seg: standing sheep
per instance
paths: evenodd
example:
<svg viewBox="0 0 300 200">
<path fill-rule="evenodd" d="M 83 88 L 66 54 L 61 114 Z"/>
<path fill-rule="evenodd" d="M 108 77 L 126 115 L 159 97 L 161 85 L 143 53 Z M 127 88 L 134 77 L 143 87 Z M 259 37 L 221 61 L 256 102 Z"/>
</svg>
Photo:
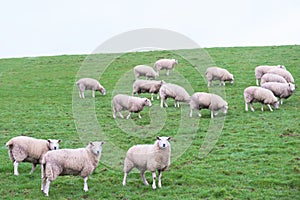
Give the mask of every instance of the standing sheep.
<svg viewBox="0 0 300 200">
<path fill-rule="evenodd" d="M 283 98 L 286 99 L 292 95 L 295 89 L 295 85 L 291 83 L 282 83 L 272 82 L 269 82 L 262 84 L 261 87 L 264 88 L 271 90 L 275 96 L 279 98 L 280 104 L 284 103 L 283 102 Z"/>
<path fill-rule="evenodd" d="M 149 66 L 143 65 L 137 65 L 139 66 L 135 66 L 134 69 L 135 80 L 136 80 L 141 76 L 146 76 L 146 80 L 147 79 L 151 78 L 156 79 L 158 75 L 157 71 L 156 73 L 153 68 Z"/>
<path fill-rule="evenodd" d="M 175 65 L 178 64 L 178 60 L 174 59 L 161 59 L 157 61 L 156 61 L 154 65 L 154 67 L 156 70 L 158 75 L 159 75 L 159 71 L 163 69 L 166 69 L 166 75 L 169 76 L 169 72 L 172 68 L 174 70 Z"/>
<path fill-rule="evenodd" d="M 161 183 L 162 171 L 164 171 L 170 166 L 171 146 L 169 141 L 172 137 L 157 137 L 157 139 L 153 145 L 136 145 L 130 148 L 127 152 L 126 157 L 124 163 L 124 173 L 123 186 L 127 185 L 126 184 L 126 179 L 128 174 L 133 168 L 137 168 L 140 172 L 141 177 L 145 185 L 149 185 L 146 179 L 144 174 L 146 170 L 152 172 L 152 176 L 153 180 L 152 188 L 156 190 L 156 169 L 158 172 L 158 187 L 160 188 L 162 187 Z"/>
<path fill-rule="evenodd" d="M 248 110 L 248 103 L 250 106 L 250 108 L 253 113 L 254 111 L 254 109 L 252 105 L 253 102 L 259 102 L 262 104 L 261 109 L 263 112 L 263 104 L 265 104 L 269 107 L 270 111 L 273 111 L 270 105 L 270 104 L 274 106 L 275 110 L 276 109 L 279 107 L 279 103 L 277 99 L 271 91 L 267 89 L 255 86 L 249 86 L 251 87 L 247 87 L 244 91 L 245 109 L 247 112 Z"/>
<path fill-rule="evenodd" d="M 168 106 L 166 102 L 167 98 L 173 98 L 174 100 L 174 107 L 179 107 L 179 102 L 184 102 L 189 103 L 190 101 L 190 96 L 184 88 L 178 85 L 169 83 L 165 83 L 167 84 L 163 84 L 160 89 L 159 94 L 161 98 L 161 102 L 160 106 L 162 109 L 164 104 L 166 108 Z"/>
<path fill-rule="evenodd" d="M 11 161 L 13 162 L 14 166 L 14 175 L 19 175 L 18 168 L 19 163 L 22 162 L 28 162 L 32 163 L 32 168 L 30 173 L 33 173 L 35 169 L 37 164 L 40 164 L 45 153 L 49 151 L 50 150 L 55 150 L 59 149 L 59 142 L 61 142 L 61 140 L 54 140 L 50 139 L 46 140 L 40 139 L 36 139 L 31 137 L 23 136 L 18 136 L 9 140 L 6 144 L 8 148 L 8 153 Z"/>
<path fill-rule="evenodd" d="M 106 94 L 106 90 L 105 89 L 97 80 L 90 78 L 83 78 L 79 80 L 76 83 L 78 87 L 79 91 L 79 97 L 81 98 L 85 98 L 84 94 L 85 90 L 92 90 L 92 96 L 94 99 L 95 95 L 95 91 L 98 91 L 102 93 L 102 95 L 104 95 Z"/>
<path fill-rule="evenodd" d="M 165 82 L 163 81 L 145 80 L 136 80 L 133 84 L 133 90 L 132 95 L 133 95 L 137 93 L 140 98 L 140 96 L 141 93 L 151 93 L 151 101 L 153 101 L 153 94 L 158 94 L 159 91 L 161 87 Z M 159 98 L 159 96 L 156 97 Z"/>
<path fill-rule="evenodd" d="M 221 85 L 225 86 L 225 81 L 229 81 L 232 85 L 234 81 L 234 78 L 232 74 L 230 73 L 225 69 L 217 67 L 208 67 L 206 71 L 206 76 L 208 83 L 208 87 L 212 85 L 212 81 L 215 80 L 219 80 Z"/>
<path fill-rule="evenodd" d="M 294 79 L 291 73 L 287 70 L 286 70 L 279 68 L 276 68 L 269 70 L 268 73 L 276 74 L 282 76 L 287 82 L 294 83 Z"/>
<path fill-rule="evenodd" d="M 261 80 L 262 76 L 270 70 L 276 68 L 280 68 L 285 70 L 286 69 L 285 66 L 281 65 L 274 66 L 270 66 L 266 65 L 267 66 L 258 66 L 255 68 L 256 84 L 257 85 L 259 85 L 259 80 Z"/>
<path fill-rule="evenodd" d="M 261 78 L 261 85 L 267 82 L 276 82 L 283 83 L 287 83 L 287 81 L 282 76 L 275 74 L 271 73 L 268 73 L 264 74 Z"/>
<path fill-rule="evenodd" d="M 88 190 L 88 186 L 87 182 L 88 180 L 88 176 L 95 170 L 98 165 L 101 155 L 103 142 L 90 142 L 85 148 L 71 149 L 63 149 L 46 153 L 42 161 L 43 168 L 42 171 L 42 181 L 41 188 L 47 197 L 49 194 L 50 183 L 55 180 L 56 180 L 58 176 L 69 175 L 77 175 L 81 176 L 84 180 L 84 187 L 83 189 L 86 193 Z"/>
<path fill-rule="evenodd" d="M 217 115 L 217 111 L 220 110 L 222 110 L 224 114 L 226 114 L 228 109 L 228 103 L 221 97 L 219 95 L 202 92 L 196 92 L 191 96 L 190 107 L 190 117 L 192 117 L 192 113 L 194 109 L 197 109 L 198 111 L 198 116 L 201 117 L 201 112 L 200 114 L 201 109 L 209 109 L 211 112 L 211 118 L 214 118 L 215 115 Z"/>
<path fill-rule="evenodd" d="M 112 101 L 113 111 L 113 118 L 116 118 L 116 113 L 118 112 L 121 118 L 124 118 L 122 114 L 121 113 L 122 110 L 127 110 L 130 112 L 127 117 L 128 120 L 133 112 L 138 113 L 138 117 L 141 118 L 140 112 L 143 110 L 144 106 L 148 106 L 150 107 L 152 105 L 150 100 L 146 98 L 134 97 L 122 94 L 117 94 L 119 95 L 114 96 Z"/>
</svg>

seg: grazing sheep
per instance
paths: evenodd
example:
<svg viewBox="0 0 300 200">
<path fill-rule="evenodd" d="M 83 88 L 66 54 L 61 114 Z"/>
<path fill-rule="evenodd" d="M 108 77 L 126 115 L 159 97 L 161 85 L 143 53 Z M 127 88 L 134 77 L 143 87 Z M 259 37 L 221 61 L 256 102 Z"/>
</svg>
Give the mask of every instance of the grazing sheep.
<svg viewBox="0 0 300 200">
<path fill-rule="evenodd" d="M 219 80 L 221 85 L 225 86 L 225 81 L 230 81 L 231 84 L 233 84 L 234 80 L 234 78 L 232 74 L 230 73 L 225 69 L 217 67 L 208 67 L 206 71 L 206 76 L 208 83 L 208 87 L 211 86 L 213 80 Z"/>
<path fill-rule="evenodd" d="M 247 87 L 244 91 L 245 109 L 247 112 L 248 110 L 248 103 L 250 106 L 250 108 L 253 113 L 254 111 L 254 109 L 252 105 L 253 102 L 259 102 L 262 104 L 261 109 L 263 112 L 263 104 L 265 104 L 269 107 L 270 111 L 273 111 L 270 105 L 270 104 L 274 106 L 275 110 L 276 109 L 279 107 L 279 103 L 277 99 L 271 91 L 267 89 L 255 86 L 249 86 L 251 87 Z"/>
<path fill-rule="evenodd" d="M 192 113 L 194 109 L 197 109 L 198 111 L 198 116 L 201 117 L 200 109 L 209 109 L 211 112 L 211 118 L 214 118 L 215 115 L 217 115 L 217 111 L 220 110 L 222 110 L 224 114 L 226 114 L 228 109 L 228 103 L 221 97 L 219 95 L 202 92 L 196 92 L 191 96 L 190 107 L 190 117 L 192 117 Z"/>
<path fill-rule="evenodd" d="M 282 76 L 275 74 L 269 73 L 264 74 L 261 78 L 261 85 L 267 82 L 276 82 L 283 83 L 287 83 L 287 81 Z"/>
<path fill-rule="evenodd" d="M 175 84 L 167 83 L 162 85 L 159 91 L 159 94 L 161 98 L 161 102 L 160 107 L 163 108 L 163 104 L 166 106 L 164 107 L 168 107 L 167 103 L 166 102 L 167 98 L 172 98 L 175 100 L 174 103 L 174 107 L 179 107 L 179 102 L 184 102 L 189 103 L 190 101 L 190 96 L 183 87 L 180 86 Z"/>
<path fill-rule="evenodd" d="M 156 70 L 158 75 L 159 75 L 159 71 L 163 69 L 166 69 L 166 75 L 169 76 L 169 72 L 172 68 L 174 70 L 175 65 L 178 64 L 178 60 L 174 59 L 161 59 L 157 61 L 156 61 L 154 65 L 154 67 Z"/>
<path fill-rule="evenodd" d="M 83 78 L 79 80 L 76 83 L 78 87 L 79 91 L 79 97 L 81 98 L 85 98 L 84 94 L 85 90 L 92 90 L 92 96 L 94 99 L 95 95 L 95 91 L 99 91 L 100 92 L 104 95 L 106 94 L 106 90 L 105 89 L 97 80 L 90 78 Z"/>
<path fill-rule="evenodd" d="M 18 168 L 19 163 L 22 162 L 28 162 L 32 163 L 32 168 L 30 173 L 33 173 L 35 169 L 37 164 L 40 164 L 45 153 L 49 151 L 50 150 L 55 150 L 59 149 L 59 142 L 61 142 L 61 140 L 55 140 L 47 139 L 49 140 L 38 139 L 30 137 L 24 136 L 18 136 L 9 140 L 6 144 L 8 148 L 8 153 L 11 161 L 13 162 L 14 166 L 14 175 L 19 175 Z"/>
<path fill-rule="evenodd" d="M 257 85 L 259 85 L 259 80 L 261 80 L 262 76 L 265 74 L 270 70 L 276 68 L 280 68 L 285 70 L 286 69 L 285 66 L 281 65 L 274 66 L 270 66 L 266 65 L 267 66 L 258 66 L 255 68 L 256 84 Z"/>
<path fill-rule="evenodd" d="M 127 110 L 130 112 L 127 117 L 128 120 L 133 112 L 138 113 L 138 117 L 141 118 L 140 112 L 143 110 L 144 106 L 148 106 L 150 107 L 152 105 L 150 100 L 146 98 L 134 97 L 122 94 L 117 94 L 119 95 L 114 96 L 112 101 L 113 107 L 113 118 L 116 118 L 116 113 L 118 112 L 120 117 L 123 118 L 124 118 L 122 114 L 121 113 L 122 110 Z"/>
<path fill-rule="evenodd" d="M 292 75 L 289 71 L 279 68 L 275 68 L 270 70 L 269 69 L 268 73 L 276 74 L 282 76 L 287 82 L 294 83 L 294 79 Z"/>
<path fill-rule="evenodd" d="M 47 197 L 49 194 L 50 183 L 55 180 L 56 180 L 58 176 L 69 175 L 77 175 L 81 176 L 84 180 L 84 187 L 83 189 L 86 193 L 88 190 L 88 183 L 87 185 L 88 176 L 95 170 L 98 165 L 101 156 L 102 146 L 105 142 L 90 142 L 85 148 L 71 149 L 63 149 L 55 151 L 50 151 L 46 153 L 42 161 L 43 168 L 42 171 L 42 181 L 41 188 Z"/>
<path fill-rule="evenodd" d="M 286 99 L 292 95 L 295 89 L 295 85 L 291 83 L 282 83 L 272 82 L 269 82 L 262 84 L 261 87 L 264 88 L 271 90 L 275 96 L 279 98 L 280 104 L 284 103 L 283 102 L 283 98 Z"/>
<path fill-rule="evenodd" d="M 126 184 L 126 179 L 128 174 L 133 168 L 137 168 L 140 172 L 141 177 L 145 185 L 149 185 L 144 175 L 145 171 L 149 171 L 152 172 L 152 176 L 153 180 L 152 188 L 156 190 L 156 169 L 158 172 L 158 187 L 161 188 L 161 183 L 162 171 L 166 170 L 170 166 L 171 146 L 169 141 L 172 137 L 157 137 L 157 139 L 153 145 L 136 145 L 130 148 L 127 152 L 126 157 L 124 163 L 124 173 L 123 186 L 127 185 Z"/>
<path fill-rule="evenodd" d="M 155 79 L 157 78 L 158 74 L 159 73 L 155 72 L 153 68 L 149 66 L 143 65 L 139 65 L 134 67 L 134 73 L 136 81 L 140 76 L 146 76 L 146 79 L 152 78 Z"/>
<path fill-rule="evenodd" d="M 151 93 L 151 99 L 153 102 L 153 95 L 158 93 L 161 87 L 165 82 L 164 81 L 146 80 L 136 80 L 133 84 L 133 90 L 132 95 L 136 94 L 137 93 L 140 98 L 140 96 L 141 93 Z M 159 95 L 158 94 L 157 99 L 159 99 Z"/>
</svg>

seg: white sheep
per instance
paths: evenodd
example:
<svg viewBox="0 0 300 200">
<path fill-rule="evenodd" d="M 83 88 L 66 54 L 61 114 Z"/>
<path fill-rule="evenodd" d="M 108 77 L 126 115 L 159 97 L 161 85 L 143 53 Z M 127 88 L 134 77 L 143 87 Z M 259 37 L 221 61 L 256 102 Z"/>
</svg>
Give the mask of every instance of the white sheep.
<svg viewBox="0 0 300 200">
<path fill-rule="evenodd" d="M 279 106 L 279 104 L 278 100 L 270 90 L 263 88 L 255 86 L 249 86 L 251 87 L 247 87 L 244 91 L 245 109 L 247 112 L 248 110 L 248 103 L 250 106 L 250 108 L 253 113 L 254 111 L 254 109 L 252 105 L 253 102 L 260 102 L 261 104 L 261 109 L 263 112 L 263 104 L 265 104 L 269 107 L 270 111 L 273 111 L 270 105 L 273 105 L 276 110 Z"/>
<path fill-rule="evenodd" d="M 51 150 L 55 150 L 59 149 L 59 144 L 62 140 L 54 140 L 50 139 L 46 140 L 33 138 L 32 137 L 22 136 L 18 136 L 9 140 L 6 144 L 8 148 L 8 154 L 14 166 L 14 175 L 19 175 L 18 168 L 19 163 L 22 162 L 28 162 L 32 163 L 32 168 L 30 173 L 33 173 L 35 169 L 37 164 L 40 164 L 45 153 Z"/>
<path fill-rule="evenodd" d="M 260 83 L 261 85 L 267 82 L 276 82 L 283 83 L 287 83 L 287 81 L 281 76 L 277 74 L 269 73 L 264 74 L 261 78 L 261 83 Z"/>
<path fill-rule="evenodd" d="M 76 83 L 79 90 L 79 97 L 81 98 L 85 98 L 84 94 L 85 90 L 92 90 L 92 96 L 94 99 L 95 95 L 95 91 L 98 91 L 104 95 L 106 94 L 106 90 L 105 89 L 96 79 L 88 78 L 83 78 L 79 80 Z"/>
<path fill-rule="evenodd" d="M 167 98 L 173 98 L 174 100 L 174 107 L 179 107 L 179 102 L 184 102 L 189 103 L 190 101 L 190 96 L 184 88 L 178 85 L 169 83 L 167 83 L 162 85 L 159 91 L 159 94 L 161 98 L 161 102 L 160 106 L 162 109 L 164 104 L 166 108 L 168 106 L 166 102 Z"/>
<path fill-rule="evenodd" d="M 134 67 L 134 73 L 136 81 L 140 76 L 146 76 L 146 79 L 152 78 L 155 79 L 157 78 L 158 74 L 159 73 L 155 72 L 153 68 L 149 66 L 143 65 L 139 65 Z"/>
<path fill-rule="evenodd" d="M 208 82 L 208 87 L 212 85 L 212 81 L 214 80 L 218 80 L 220 81 L 220 85 L 225 85 L 225 81 L 229 81 L 232 85 L 234 81 L 234 78 L 232 74 L 227 70 L 219 67 L 208 67 L 205 74 Z"/>
<path fill-rule="evenodd" d="M 287 70 L 286 70 L 279 68 L 276 68 L 269 70 L 268 73 L 276 74 L 282 76 L 287 82 L 294 83 L 294 79 L 291 73 Z"/>
<path fill-rule="evenodd" d="M 228 104 L 223 98 L 218 95 L 204 92 L 196 92 L 191 96 L 190 107 L 190 117 L 192 117 L 192 113 L 194 109 L 197 109 L 198 111 L 198 116 L 201 117 L 201 112 L 200 114 L 201 109 L 209 109 L 211 112 L 211 118 L 214 118 L 215 115 L 217 115 L 217 111 L 222 110 L 224 114 L 226 114 L 228 109 Z"/>
<path fill-rule="evenodd" d="M 290 97 L 294 92 L 295 88 L 295 85 L 291 83 L 284 83 L 272 82 L 268 82 L 263 84 L 262 83 L 261 87 L 264 88 L 271 90 L 275 96 L 279 98 L 280 104 L 284 103 L 283 102 L 283 98 L 286 99 Z"/>
<path fill-rule="evenodd" d="M 169 75 L 169 71 L 172 69 L 174 70 L 175 65 L 178 64 L 178 60 L 174 59 L 160 59 L 155 62 L 154 67 L 156 70 L 158 75 L 159 75 L 159 71 L 163 69 L 166 69 L 166 73 L 167 77 Z"/>
<path fill-rule="evenodd" d="M 98 166 L 101 155 L 103 142 L 90 142 L 85 148 L 71 149 L 62 149 L 55 151 L 50 151 L 46 153 L 42 161 L 43 168 L 42 171 L 42 179 L 41 188 L 47 197 L 49 194 L 50 183 L 55 180 L 56 180 L 58 176 L 69 175 L 78 175 L 82 177 L 84 181 L 84 185 L 83 189 L 86 193 L 88 191 L 88 187 L 87 180 L 88 182 L 88 177 L 96 168 Z"/>
<path fill-rule="evenodd" d="M 127 152 L 126 157 L 124 163 L 124 173 L 123 186 L 127 185 L 126 184 L 126 179 L 128 174 L 133 168 L 137 168 L 140 172 L 141 177 L 145 185 L 149 185 L 145 177 L 144 172 L 148 171 L 152 172 L 152 176 L 153 180 L 152 188 L 156 190 L 156 171 L 158 171 L 158 187 L 160 188 L 162 187 L 161 183 L 162 171 L 164 171 L 170 166 L 171 146 L 169 141 L 172 137 L 157 137 L 157 139 L 153 145 L 146 145 L 148 144 L 140 145 L 136 145 L 130 148 Z"/>
<path fill-rule="evenodd" d="M 134 97 L 127 95 L 121 94 L 117 94 L 119 95 L 114 96 L 112 101 L 113 111 L 113 118 L 116 118 L 116 113 L 118 112 L 120 117 L 123 118 L 124 118 L 121 112 L 123 110 L 128 110 L 129 112 L 127 118 L 128 120 L 133 112 L 138 113 L 138 117 L 141 118 L 140 112 L 143 110 L 144 106 L 152 106 L 151 101 L 147 98 Z"/>
<path fill-rule="evenodd" d="M 161 87 L 165 82 L 164 81 L 146 80 L 136 80 L 133 84 L 133 88 L 132 95 L 136 94 L 137 93 L 140 98 L 140 96 L 141 93 L 151 93 L 151 99 L 153 102 L 153 95 L 158 93 Z M 159 99 L 159 95 L 158 94 L 157 99 Z"/>
<path fill-rule="evenodd" d="M 286 69 L 285 66 L 281 65 L 273 66 L 265 65 L 261 65 L 263 66 L 258 66 L 255 68 L 256 84 L 257 85 L 259 85 L 259 80 L 261 80 L 262 76 L 268 72 L 270 70 L 276 68 L 280 68 L 285 70 Z"/>
</svg>

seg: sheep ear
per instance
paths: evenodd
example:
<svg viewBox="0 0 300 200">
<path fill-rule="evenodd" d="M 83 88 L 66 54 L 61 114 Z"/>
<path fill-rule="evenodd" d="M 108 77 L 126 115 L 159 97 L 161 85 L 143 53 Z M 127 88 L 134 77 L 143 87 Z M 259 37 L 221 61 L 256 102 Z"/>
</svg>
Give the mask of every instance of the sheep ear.
<svg viewBox="0 0 300 200">
<path fill-rule="evenodd" d="M 172 139 L 172 137 L 168 137 L 167 139 L 168 141 Z"/>
<path fill-rule="evenodd" d="M 49 142 L 47 143 L 51 143 L 51 139 L 46 140 Z"/>
<path fill-rule="evenodd" d="M 89 142 L 89 145 L 94 146 L 93 142 Z"/>
<path fill-rule="evenodd" d="M 61 138 L 60 140 L 59 138 L 58 143 L 62 142 Z"/>
<path fill-rule="evenodd" d="M 161 140 L 159 136 L 156 137 L 157 140 Z"/>
<path fill-rule="evenodd" d="M 106 143 L 103 141 L 101 141 L 101 146 L 104 144 Z"/>
</svg>

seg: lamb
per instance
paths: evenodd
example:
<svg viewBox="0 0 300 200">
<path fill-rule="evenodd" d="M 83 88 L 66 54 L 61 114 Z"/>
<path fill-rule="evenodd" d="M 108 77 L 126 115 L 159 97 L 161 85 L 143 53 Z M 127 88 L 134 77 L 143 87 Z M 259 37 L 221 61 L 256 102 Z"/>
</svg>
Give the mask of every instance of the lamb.
<svg viewBox="0 0 300 200">
<path fill-rule="evenodd" d="M 146 80 L 136 80 L 133 84 L 133 89 L 132 96 L 137 93 L 140 98 L 140 96 L 141 93 L 151 93 L 151 101 L 153 101 L 153 95 L 158 93 L 161 87 L 165 82 L 164 81 Z M 159 94 L 157 97 L 158 100 L 159 96 Z"/>
<path fill-rule="evenodd" d="M 266 65 L 267 66 L 258 66 L 255 68 L 256 84 L 257 85 L 259 85 L 259 80 L 261 80 L 262 76 L 270 70 L 274 68 L 280 68 L 285 70 L 286 69 L 285 66 L 281 65 L 274 66 L 270 66 Z"/>
<path fill-rule="evenodd" d="M 275 96 L 279 98 L 280 104 L 284 103 L 283 102 L 283 98 L 286 99 L 292 95 L 295 89 L 295 85 L 291 83 L 282 83 L 272 82 L 269 82 L 262 84 L 261 87 L 264 88 L 271 90 Z"/>
<path fill-rule="evenodd" d="M 289 71 L 279 68 L 275 68 L 270 70 L 269 69 L 268 73 L 276 74 L 282 76 L 287 82 L 294 83 L 294 79 L 292 75 Z"/>
<path fill-rule="evenodd" d="M 95 170 L 98 165 L 101 156 L 103 141 L 99 142 L 90 142 L 85 148 L 71 149 L 62 149 L 55 151 L 51 151 L 46 153 L 42 161 L 43 168 L 42 171 L 42 180 L 41 189 L 47 197 L 49 194 L 50 183 L 55 180 L 56 180 L 58 176 L 69 175 L 78 175 L 82 177 L 84 181 L 84 185 L 83 189 L 86 193 L 88 190 L 88 185 L 87 183 L 89 175 Z"/>
<path fill-rule="evenodd" d="M 79 80 L 76 83 L 78 87 L 79 91 L 79 97 L 81 98 L 85 98 L 84 94 L 85 90 L 92 90 L 92 96 L 94 99 L 95 95 L 95 91 L 98 91 L 104 95 L 106 94 L 106 90 L 105 89 L 97 80 L 90 78 L 83 78 Z"/>
<path fill-rule="evenodd" d="M 124 163 L 124 173 L 123 186 L 127 185 L 126 184 L 126 179 L 128 174 L 133 168 L 137 168 L 140 172 L 141 177 L 145 185 L 149 185 L 146 179 L 144 174 L 147 170 L 152 172 L 153 183 L 151 188 L 156 189 L 156 169 L 158 172 L 158 187 L 160 188 L 162 187 L 161 183 L 162 171 L 165 171 L 170 166 L 171 146 L 169 141 L 172 137 L 157 137 L 157 139 L 153 145 L 146 145 L 148 144 L 140 145 L 136 145 L 130 148 L 127 152 L 126 157 Z"/>
<path fill-rule="evenodd" d="M 219 80 L 221 85 L 225 86 L 225 81 L 229 81 L 232 85 L 234 81 L 234 78 L 232 74 L 230 73 L 225 69 L 217 67 L 208 67 L 206 71 L 206 76 L 208 83 L 208 87 L 212 85 L 212 81 L 215 80 Z"/>
<path fill-rule="evenodd" d="M 119 95 L 114 96 L 112 101 L 113 107 L 113 118 L 116 118 L 116 113 L 118 112 L 120 117 L 123 118 L 124 118 L 121 112 L 123 110 L 128 110 L 129 112 L 129 113 L 127 117 L 128 120 L 133 112 L 138 113 L 138 117 L 141 118 L 140 112 L 143 110 L 144 106 L 152 106 L 151 101 L 147 98 L 134 97 L 122 94 L 117 94 Z"/>
<path fill-rule="evenodd" d="M 273 111 L 270 105 L 270 104 L 274 106 L 275 109 L 278 109 L 279 105 L 279 103 L 277 99 L 271 91 L 267 89 L 255 86 L 249 86 L 251 87 L 247 87 L 244 91 L 245 109 L 247 112 L 248 110 L 248 103 L 250 106 L 250 108 L 253 113 L 254 111 L 254 109 L 252 105 L 253 102 L 259 102 L 262 104 L 261 109 L 263 112 L 263 104 L 265 104 L 269 107 L 270 111 Z"/>
<path fill-rule="evenodd" d="M 159 94 L 161 98 L 161 102 L 160 107 L 163 108 L 163 104 L 166 106 L 164 107 L 168 107 L 167 103 L 166 102 L 167 98 L 172 98 L 175 100 L 174 103 L 174 107 L 179 107 L 179 102 L 184 102 L 189 103 L 190 101 L 190 96 L 184 88 L 178 85 L 169 83 L 167 83 L 162 85 L 159 91 Z"/>
<path fill-rule="evenodd" d="M 197 109 L 198 111 L 198 116 L 201 117 L 200 109 L 209 109 L 211 112 L 211 118 L 214 118 L 215 115 L 217 115 L 217 111 L 222 110 L 224 114 L 226 114 L 228 109 L 228 103 L 221 97 L 219 95 L 202 92 L 196 92 L 191 96 L 190 107 L 190 117 L 192 117 L 192 113 L 194 109 Z"/>
<path fill-rule="evenodd" d="M 18 136 L 9 140 L 6 144 L 8 148 L 8 154 L 14 166 L 14 175 L 19 175 L 18 168 L 18 166 L 20 162 L 28 162 L 32 163 L 32 168 L 30 173 L 33 173 L 35 169 L 37 164 L 40 164 L 45 153 L 52 150 L 56 150 L 59 149 L 59 144 L 62 140 L 54 140 L 50 139 L 46 140 L 33 138 L 32 137 L 22 136 Z"/>
<path fill-rule="evenodd" d="M 154 71 L 154 69 L 152 67 L 144 65 L 137 65 L 139 66 L 135 66 L 134 69 L 135 80 L 136 80 L 141 76 L 146 76 L 146 79 L 152 78 L 155 79 L 158 77 L 158 73 Z"/>
<path fill-rule="evenodd" d="M 261 78 L 261 85 L 267 82 L 276 82 L 283 83 L 287 83 L 287 81 L 282 76 L 275 74 L 269 73 L 264 74 Z"/>
<path fill-rule="evenodd" d="M 175 65 L 178 64 L 178 60 L 174 59 L 160 59 L 155 62 L 154 67 L 156 70 L 158 75 L 159 75 L 159 71 L 163 69 L 166 69 L 166 75 L 169 76 L 169 72 L 172 68 L 174 70 Z"/>
</svg>

